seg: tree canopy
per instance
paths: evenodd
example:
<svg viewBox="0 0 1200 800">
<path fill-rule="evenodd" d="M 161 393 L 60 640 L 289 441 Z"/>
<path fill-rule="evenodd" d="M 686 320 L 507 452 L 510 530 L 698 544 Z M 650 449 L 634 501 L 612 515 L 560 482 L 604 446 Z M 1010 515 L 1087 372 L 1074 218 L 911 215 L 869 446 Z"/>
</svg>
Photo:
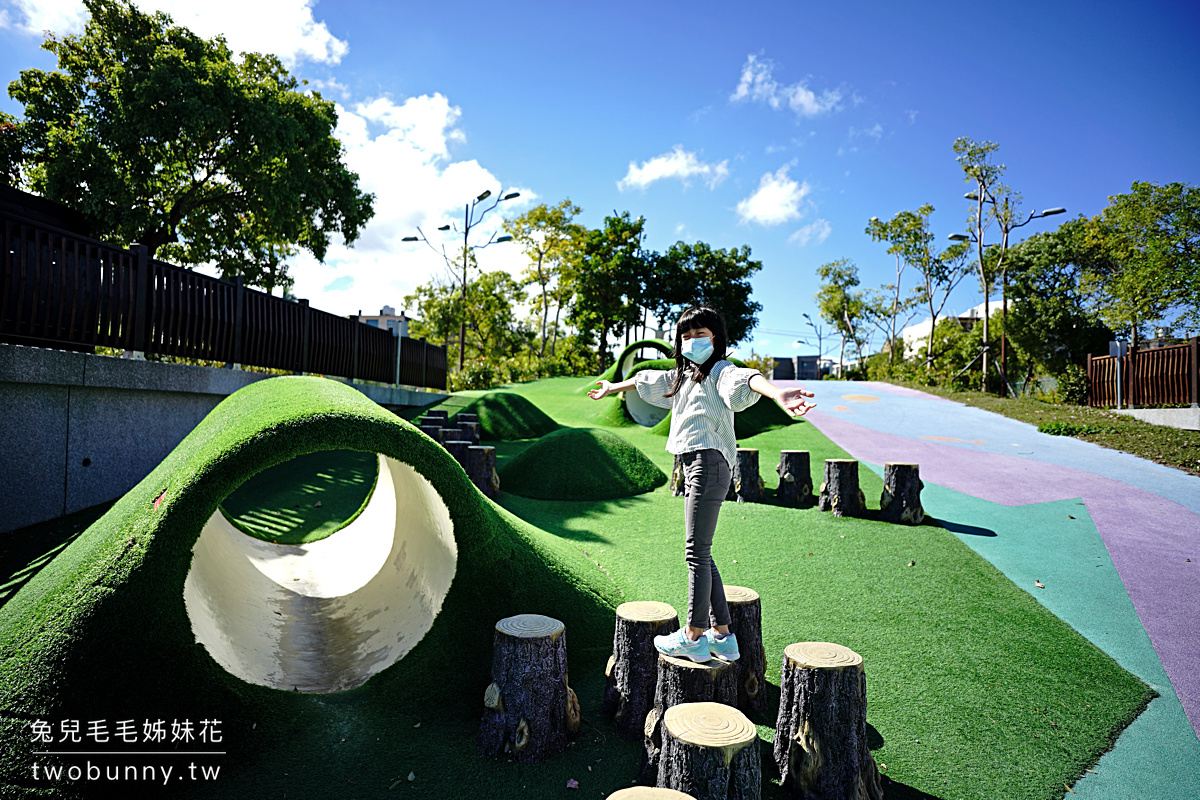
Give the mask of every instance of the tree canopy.
<svg viewBox="0 0 1200 800">
<path fill-rule="evenodd" d="M 762 263 L 750 258 L 752 250 L 747 246 L 718 250 L 703 242 L 689 243 L 678 241 L 658 259 L 646 292 L 645 304 L 660 318 L 671 319 L 693 305 L 706 305 L 718 310 L 725 320 L 729 345 L 733 346 L 746 338 L 757 324 L 757 314 L 763 306 L 749 298 L 752 290 L 748 279 L 762 268 Z"/>
<path fill-rule="evenodd" d="M 222 37 L 203 39 L 162 13 L 142 14 L 127 0 L 84 0 L 91 15 L 82 35 L 48 36 L 43 46 L 58 58 L 58 71 L 24 70 L 9 88 L 9 95 L 24 105 L 24 119 L 0 119 L 0 180 L 17 183 L 84 213 L 95 236 L 125 244 L 140 241 L 153 254 L 187 264 L 215 263 L 226 277 L 241 275 L 254 285 L 284 285 L 276 274 L 281 260 L 301 247 L 323 261 L 333 233 L 352 243 L 372 214 L 372 195 L 359 191 L 358 177 L 342 163 L 343 149 L 333 133 L 337 121 L 334 104 L 315 93 L 304 93 L 275 56 L 246 53 L 236 60 Z M 263 274 L 263 264 L 276 262 Z"/>
</svg>

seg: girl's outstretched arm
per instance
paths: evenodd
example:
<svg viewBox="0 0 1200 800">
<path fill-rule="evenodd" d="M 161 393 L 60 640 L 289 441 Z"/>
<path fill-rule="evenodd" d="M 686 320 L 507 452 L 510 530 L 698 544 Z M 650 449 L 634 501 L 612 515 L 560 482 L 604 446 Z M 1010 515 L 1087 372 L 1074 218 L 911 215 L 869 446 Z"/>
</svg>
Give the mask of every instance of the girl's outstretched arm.
<svg viewBox="0 0 1200 800">
<path fill-rule="evenodd" d="M 593 399 L 600 399 L 604 397 L 615 393 L 624 392 L 635 388 L 635 381 L 633 378 L 617 383 L 611 383 L 605 380 L 598 380 L 598 388 L 590 390 L 587 394 Z"/>
<path fill-rule="evenodd" d="M 802 416 L 817 404 L 807 402 L 804 397 L 814 397 L 813 393 L 799 388 L 790 388 L 786 389 L 776 386 L 760 374 L 756 374 L 749 380 L 749 387 L 754 391 L 777 402 L 786 412 L 793 416 Z"/>
</svg>

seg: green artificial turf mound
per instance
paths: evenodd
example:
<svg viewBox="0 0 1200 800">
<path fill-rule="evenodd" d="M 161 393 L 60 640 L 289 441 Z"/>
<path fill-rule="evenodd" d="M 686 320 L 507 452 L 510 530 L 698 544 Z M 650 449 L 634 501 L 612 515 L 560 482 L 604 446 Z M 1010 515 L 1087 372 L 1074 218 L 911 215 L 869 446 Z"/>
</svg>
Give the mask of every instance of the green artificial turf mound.
<svg viewBox="0 0 1200 800">
<path fill-rule="evenodd" d="M 363 511 L 374 487 L 378 473 L 378 463 L 373 454 L 346 450 L 333 450 L 304 455 L 261 472 L 247 480 L 222 502 L 221 508 L 231 523 L 241 531 L 264 541 L 291 545 L 318 541 L 345 527 Z"/>
<path fill-rule="evenodd" d="M 673 361 L 671 357 L 674 351 L 673 345 L 663 339 L 649 338 L 633 342 L 623 349 L 608 372 L 612 373 L 613 377 L 607 379 L 611 381 L 618 382 L 632 375 L 634 365 L 643 361 L 639 356 L 640 351 L 647 349 L 656 350 L 664 355 L 665 359 Z"/>
<path fill-rule="evenodd" d="M 472 399 L 451 417 L 463 412 L 477 415 L 481 428 L 481 438 L 491 440 L 508 440 L 538 438 L 558 429 L 558 424 L 522 395 L 506 391 L 495 391 Z"/>
<path fill-rule="evenodd" d="M 607 431 L 589 428 L 563 428 L 542 438 L 506 464 L 500 474 L 502 490 L 526 497 L 562 500 L 603 500 L 636 495 L 651 491 L 667 482 L 668 478 L 646 455 L 623 439 Z"/>
<path fill-rule="evenodd" d="M 546 536 L 484 498 L 445 451 L 413 427 L 341 383 L 313 377 L 280 377 L 252 384 L 224 400 L 161 464 L 0 608 L 0 796 L 89 796 L 88 785 L 34 780 L 32 764 L 75 764 L 78 760 L 34 756 L 30 722 L 70 720 L 221 720 L 225 749 L 239 757 L 224 765 L 241 771 L 224 786 L 260 784 L 252 794 L 276 796 L 272 763 L 280 742 L 289 742 L 323 762 L 316 749 L 354 734 L 354 743 L 339 749 L 337 772 L 357 775 L 388 758 L 398 736 L 394 719 L 417 708 L 436 708 L 443 717 L 478 717 L 479 697 L 487 683 L 494 621 L 521 612 L 556 616 L 572 631 L 609 630 L 590 646 L 603 650 L 610 646 L 612 611 L 620 592 L 584 561 L 547 557 Z M 198 539 L 221 502 L 252 475 L 299 456 L 339 448 L 386 456 L 442 501 L 457 551 L 453 580 L 429 629 L 409 653 L 356 689 L 331 694 L 282 691 L 244 681 L 223 668 L 198 641 L 184 596 Z M 341 627 L 308 633 L 331 640 L 380 623 L 388 609 L 380 607 L 374 620 L 342 620 Z M 589 638 L 579 634 L 568 640 L 570 658 L 585 662 L 603 657 L 587 650 Z M 306 796 L 345 797 L 345 779 L 323 787 L 306 786 Z M 299 596 L 278 622 L 287 625 L 302 617 L 310 596 Z M 421 581 L 420 563 L 412 563 L 409 583 Z M 397 510 L 393 525 L 412 523 Z M 316 544 L 337 542 L 344 531 Z M 227 797 L 218 784 L 208 790 Z"/>
</svg>

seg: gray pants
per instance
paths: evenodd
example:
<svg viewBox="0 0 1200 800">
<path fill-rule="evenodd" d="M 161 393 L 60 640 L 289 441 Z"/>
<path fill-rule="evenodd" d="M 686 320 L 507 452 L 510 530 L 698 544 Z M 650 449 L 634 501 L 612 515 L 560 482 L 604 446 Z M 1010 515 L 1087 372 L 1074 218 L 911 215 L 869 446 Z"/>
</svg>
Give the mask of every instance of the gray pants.
<svg viewBox="0 0 1200 800">
<path fill-rule="evenodd" d="M 681 455 L 685 490 L 685 517 L 686 537 L 685 556 L 689 571 L 688 624 L 701 629 L 708 629 L 710 608 L 716 625 L 729 625 L 731 620 L 722 581 L 716 565 L 711 559 L 711 547 L 721 504 L 727 494 L 731 477 L 730 469 L 723 455 L 715 449 L 704 449 Z"/>
</svg>

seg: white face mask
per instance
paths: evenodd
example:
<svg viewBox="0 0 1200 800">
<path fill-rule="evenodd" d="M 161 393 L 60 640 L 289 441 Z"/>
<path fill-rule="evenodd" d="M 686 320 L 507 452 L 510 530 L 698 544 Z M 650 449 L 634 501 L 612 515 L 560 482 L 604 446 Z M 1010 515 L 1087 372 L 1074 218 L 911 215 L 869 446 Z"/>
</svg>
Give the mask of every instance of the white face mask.
<svg viewBox="0 0 1200 800">
<path fill-rule="evenodd" d="M 681 354 L 685 358 L 694 363 L 699 365 L 704 363 L 712 355 L 714 348 L 711 339 L 706 337 L 698 337 L 684 340 L 681 345 Z"/>
</svg>

